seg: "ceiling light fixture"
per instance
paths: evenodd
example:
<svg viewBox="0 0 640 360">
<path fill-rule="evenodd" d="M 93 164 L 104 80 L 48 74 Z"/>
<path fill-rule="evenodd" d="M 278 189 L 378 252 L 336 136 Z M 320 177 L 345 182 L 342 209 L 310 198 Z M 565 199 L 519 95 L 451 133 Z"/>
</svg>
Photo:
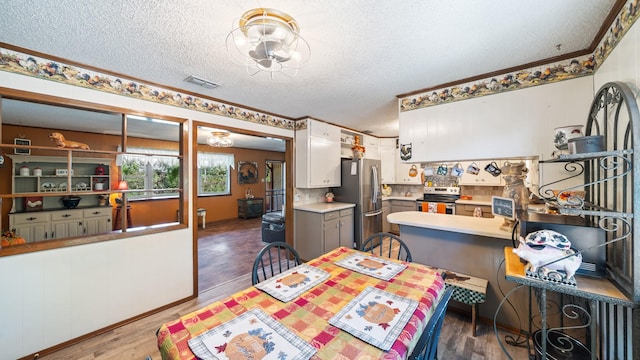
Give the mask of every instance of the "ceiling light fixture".
<svg viewBox="0 0 640 360">
<path fill-rule="evenodd" d="M 233 146 L 233 141 L 230 137 L 230 133 L 221 131 L 213 131 L 207 139 L 207 144 L 214 147 L 229 147 Z"/>
<path fill-rule="evenodd" d="M 203 87 L 212 89 L 220 86 L 221 85 L 212 81 L 201 78 L 194 75 L 190 75 L 184 80 L 186 81 Z"/>
<path fill-rule="evenodd" d="M 245 12 L 239 20 L 239 26 L 231 31 L 226 38 L 226 47 L 234 63 L 245 66 L 250 76 L 262 71 L 269 72 L 272 79 L 277 71 L 291 76 L 295 76 L 298 70 L 308 63 L 310 55 L 310 48 L 308 44 L 299 34 L 299 27 L 296 21 L 289 15 L 274 9 L 262 8 L 257 8 Z"/>
</svg>

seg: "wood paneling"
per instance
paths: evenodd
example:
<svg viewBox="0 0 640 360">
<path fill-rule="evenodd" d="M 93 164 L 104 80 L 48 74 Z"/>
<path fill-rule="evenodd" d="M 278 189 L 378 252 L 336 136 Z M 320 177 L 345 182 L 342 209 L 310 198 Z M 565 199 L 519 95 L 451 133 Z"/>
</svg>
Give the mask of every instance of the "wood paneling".
<svg viewBox="0 0 640 360">
<path fill-rule="evenodd" d="M 213 148 L 207 145 L 200 145 L 197 151 L 216 153 L 233 153 L 236 167 L 239 161 L 252 162 L 257 162 L 258 166 L 258 174 L 259 182 L 255 184 L 238 184 L 238 179 L 237 168 L 232 170 L 231 183 L 231 194 L 220 196 L 200 196 L 197 200 L 197 207 L 207 209 L 207 221 L 213 222 L 217 221 L 237 218 L 237 198 L 244 198 L 247 189 L 251 188 L 254 197 L 265 198 L 265 183 L 262 182 L 266 174 L 266 160 L 272 160 L 285 161 L 285 153 L 237 148 Z M 288 184 L 288 188 L 291 188 L 291 184 Z"/>
</svg>

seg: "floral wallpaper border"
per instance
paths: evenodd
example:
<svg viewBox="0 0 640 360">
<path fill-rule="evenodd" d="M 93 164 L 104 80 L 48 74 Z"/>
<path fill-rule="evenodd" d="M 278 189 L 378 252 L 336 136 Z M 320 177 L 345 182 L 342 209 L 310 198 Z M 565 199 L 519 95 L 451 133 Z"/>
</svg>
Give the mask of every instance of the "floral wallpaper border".
<svg viewBox="0 0 640 360">
<path fill-rule="evenodd" d="M 307 127 L 306 120 L 291 120 L 237 107 L 210 99 L 189 95 L 136 81 L 86 69 L 63 63 L 0 47 L 0 70 L 92 89 L 217 115 L 264 125 L 291 130 L 301 130 Z M 409 111 L 471 98 L 489 95 L 591 75 L 612 51 L 640 15 L 640 0 L 628 0 L 594 53 L 589 55 L 505 74 L 499 77 L 488 78 L 477 81 L 459 84 L 449 87 L 432 90 L 400 99 L 400 112 Z"/>
<path fill-rule="evenodd" d="M 410 111 L 437 105 L 483 96 L 571 79 L 593 74 L 604 61 L 640 15 L 640 0 L 628 0 L 593 54 L 536 67 L 524 69 L 497 77 L 483 79 L 476 81 L 456 85 L 409 96 L 400 99 L 400 112 Z"/>
<path fill-rule="evenodd" d="M 189 95 L 136 81 L 71 65 L 0 47 L 0 70 L 39 78 L 91 89 L 189 109 L 269 126 L 291 130 L 295 128 L 295 121 L 237 107 L 205 98 Z"/>
</svg>

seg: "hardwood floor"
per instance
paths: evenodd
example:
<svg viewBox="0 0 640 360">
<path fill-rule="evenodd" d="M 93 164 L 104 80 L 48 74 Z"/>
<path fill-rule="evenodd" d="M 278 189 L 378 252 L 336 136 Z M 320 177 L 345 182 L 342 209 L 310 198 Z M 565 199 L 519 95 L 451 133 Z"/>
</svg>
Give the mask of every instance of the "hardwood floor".
<svg viewBox="0 0 640 360">
<path fill-rule="evenodd" d="M 249 219 L 235 219 L 207 224 L 205 229 L 199 228 L 198 233 L 198 268 L 199 272 L 198 283 L 200 292 L 214 287 L 229 280 L 250 272 L 257 253 L 266 243 L 262 242 L 261 225 L 262 219 L 260 217 Z"/>
<path fill-rule="evenodd" d="M 40 358 L 48 360 L 69 359 L 86 360 L 90 359 L 113 360 L 144 360 L 149 356 L 155 360 L 160 359 L 155 333 L 160 325 L 228 296 L 251 285 L 250 271 L 255 255 L 264 244 L 261 240 L 261 218 L 208 224 L 206 229 L 199 229 L 199 279 L 200 293 L 198 298 L 97 336 Z M 476 338 L 472 336 L 470 315 L 448 311 L 445 320 L 439 343 L 439 359 L 452 359 L 495 360 L 510 359 L 500 348 L 492 326 L 479 322 Z M 526 348 L 505 345 L 512 359 L 527 359 Z M 507 333 L 499 331 L 502 341 Z"/>
</svg>

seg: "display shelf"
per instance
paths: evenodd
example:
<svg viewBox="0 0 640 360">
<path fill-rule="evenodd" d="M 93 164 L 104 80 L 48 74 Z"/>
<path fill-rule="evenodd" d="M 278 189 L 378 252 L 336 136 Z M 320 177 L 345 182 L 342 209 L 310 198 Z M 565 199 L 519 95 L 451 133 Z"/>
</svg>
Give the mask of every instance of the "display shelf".
<svg viewBox="0 0 640 360">
<path fill-rule="evenodd" d="M 577 286 L 564 285 L 548 281 L 545 281 L 526 276 L 524 266 L 520 259 L 513 251 L 512 247 L 504 247 L 505 263 L 505 269 L 506 279 L 524 285 L 549 290 L 556 292 L 609 303 L 630 307 L 638 307 L 639 305 L 620 291 L 612 282 L 605 278 L 600 278 L 575 275 Z"/>
<path fill-rule="evenodd" d="M 24 199 L 28 197 L 43 197 L 43 205 L 41 211 L 57 208 L 59 204 L 58 198 L 69 195 L 77 195 L 83 197 L 83 203 L 90 205 L 98 205 L 98 199 L 88 195 L 98 195 L 109 192 L 111 179 L 109 168 L 110 159 L 104 158 L 71 157 L 8 155 L 12 162 L 12 184 L 11 193 L 13 200 L 12 208 L 10 213 L 19 213 L 25 211 Z M 101 190 L 94 190 L 96 182 L 104 183 Z M 22 175 L 21 170 L 27 166 L 29 175 Z M 103 174 L 96 174 L 96 167 L 102 167 Z M 37 175 L 32 172 L 37 169 L 42 173 Z M 67 171 L 66 175 L 59 174 Z"/>
<path fill-rule="evenodd" d="M 566 285 L 526 276 L 524 265 L 511 248 L 504 248 L 506 279 L 536 290 L 539 296 L 542 341 L 540 353 L 536 352 L 536 357 L 547 359 L 547 335 L 556 330 L 547 326 L 547 291 L 557 292 L 564 304 L 584 311 L 589 318 L 580 328 L 585 328 L 591 350 L 591 359 L 608 358 L 622 349 L 636 359 L 640 353 L 640 337 L 637 333 L 640 328 L 640 317 L 637 310 L 640 306 L 640 243 L 633 229 L 640 226 L 639 219 L 634 215 L 640 210 L 638 178 L 638 152 L 634 151 L 640 142 L 638 127 L 640 115 L 633 91 L 624 82 L 611 82 L 603 85 L 596 94 L 591 105 L 585 128 L 585 136 L 603 135 L 606 150 L 591 153 L 561 154 L 557 158 L 541 160 L 540 164 L 563 164 L 570 176 L 540 186 L 538 192 L 548 205 L 556 207 L 562 215 L 583 219 L 586 226 L 598 227 L 605 231 L 604 242 L 594 247 L 605 247 L 604 277 L 575 276 L 576 286 Z M 556 194 L 584 188 L 584 195 L 571 196 L 560 205 Z M 567 180 L 575 180 L 578 176 L 582 176 L 581 184 L 560 190 Z M 616 328 L 605 326 L 609 321 L 616 321 Z M 578 305 L 582 301 L 587 301 L 586 307 Z M 570 314 L 563 311 L 564 318 L 570 318 Z M 616 313 L 615 320 L 610 319 L 612 313 Z M 559 349 L 555 344 L 551 344 L 552 348 Z M 578 242 L 585 239 L 574 239 Z"/>
<path fill-rule="evenodd" d="M 560 155 L 556 158 L 548 159 L 544 160 L 540 160 L 539 163 L 562 163 L 578 161 L 584 161 L 615 156 L 616 157 L 622 157 L 628 155 L 633 155 L 633 149 L 626 149 L 624 150 L 606 151 L 600 152 L 586 153 L 568 154 L 564 154 Z"/>
</svg>

